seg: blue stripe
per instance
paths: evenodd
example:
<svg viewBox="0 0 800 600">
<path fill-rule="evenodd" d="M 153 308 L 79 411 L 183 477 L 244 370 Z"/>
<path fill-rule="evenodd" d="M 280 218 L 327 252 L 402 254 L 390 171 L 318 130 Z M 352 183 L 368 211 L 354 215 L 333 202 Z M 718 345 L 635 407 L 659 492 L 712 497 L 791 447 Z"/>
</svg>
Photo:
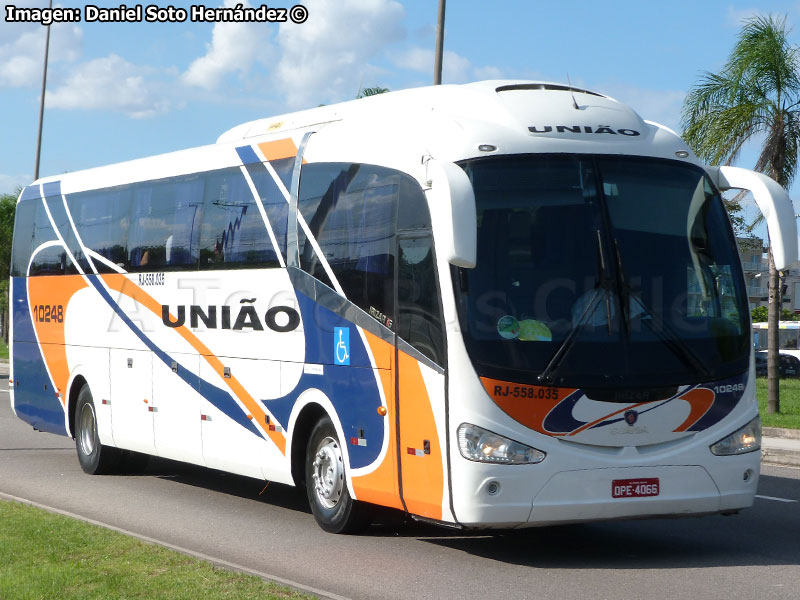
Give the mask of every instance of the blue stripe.
<svg viewBox="0 0 800 600">
<path fill-rule="evenodd" d="M 44 197 L 58 196 L 62 195 L 61 194 L 60 181 L 56 181 L 43 184 Z"/>
<path fill-rule="evenodd" d="M 310 364 L 324 364 L 324 376 L 304 373 L 293 390 L 287 396 L 261 401 L 284 427 L 288 422 L 298 397 L 308 389 L 317 389 L 323 392 L 331 401 L 341 424 L 346 439 L 341 441 L 348 445 L 351 438 L 359 438 L 362 431 L 369 445 L 365 446 L 349 445 L 348 450 L 351 468 L 360 468 L 373 463 L 378 457 L 383 444 L 384 428 L 384 418 L 378 414 L 377 408 L 382 406 L 377 376 L 370 363 L 369 356 L 355 325 L 301 293 L 297 292 L 298 306 L 301 312 L 305 341 L 305 363 Z M 337 326 L 350 328 L 350 366 L 338 366 L 334 364 L 334 332 Z"/>
<path fill-rule="evenodd" d="M 259 163 L 260 161 L 254 151 L 250 146 L 243 146 L 241 147 L 237 147 L 236 150 L 240 158 L 245 165 L 253 163 Z"/>
<path fill-rule="evenodd" d="M 16 276 L 13 281 L 13 314 L 14 336 L 12 341 L 14 377 L 15 382 L 14 393 L 14 407 L 18 416 L 39 430 L 62 435 L 67 435 L 64 416 L 64 408 L 55 394 L 55 386 L 48 375 L 41 349 L 37 343 L 29 308 L 26 278 Z"/>
<path fill-rule="evenodd" d="M 21 194 L 20 201 L 38 199 L 40 196 L 39 185 L 31 185 L 24 188 Z"/>
<path fill-rule="evenodd" d="M 246 416 L 234 399 L 227 392 L 200 378 L 182 365 L 178 364 L 177 375 L 220 411 L 258 437 L 263 437 L 256 427 Z M 174 361 L 142 332 L 119 307 L 113 300 L 95 275 L 88 275 L 88 279 L 103 298 L 121 319 L 154 354 L 167 366 L 171 368 Z"/>
</svg>

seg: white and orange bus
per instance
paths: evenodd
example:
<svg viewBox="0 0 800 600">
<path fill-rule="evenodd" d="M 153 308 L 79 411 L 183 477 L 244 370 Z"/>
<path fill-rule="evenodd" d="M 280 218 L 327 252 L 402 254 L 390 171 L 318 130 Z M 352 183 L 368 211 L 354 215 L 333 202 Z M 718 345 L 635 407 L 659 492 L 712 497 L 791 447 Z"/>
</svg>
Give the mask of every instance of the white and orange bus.
<svg viewBox="0 0 800 600">
<path fill-rule="evenodd" d="M 749 188 L 766 216 L 776 265 L 783 270 L 798 258 L 794 214 L 787 193 L 767 177 L 744 169 L 703 167 L 678 136 L 605 95 L 561 85 L 534 82 L 496 81 L 396 92 L 245 124 L 228 131 L 214 145 L 42 179 L 23 189 L 17 206 L 12 265 L 11 402 L 16 415 L 38 429 L 74 437 L 81 466 L 88 473 L 110 472 L 142 453 L 306 488 L 313 513 L 324 530 L 344 533 L 368 522 L 370 505 L 393 507 L 420 518 L 465 528 L 525 526 L 619 518 L 735 512 L 752 504 L 759 476 L 760 436 L 747 297 L 734 237 L 719 192 L 729 188 Z"/>
</svg>

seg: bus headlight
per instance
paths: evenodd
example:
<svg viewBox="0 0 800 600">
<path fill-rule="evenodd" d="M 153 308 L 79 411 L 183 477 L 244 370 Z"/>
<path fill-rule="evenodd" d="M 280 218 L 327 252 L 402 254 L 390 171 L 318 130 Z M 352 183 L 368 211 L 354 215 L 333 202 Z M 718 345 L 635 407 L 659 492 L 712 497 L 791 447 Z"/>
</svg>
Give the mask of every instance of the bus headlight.
<svg viewBox="0 0 800 600">
<path fill-rule="evenodd" d="M 761 420 L 759 415 L 744 426 L 735 432 L 713 444 L 710 449 L 713 454 L 719 456 L 736 455 L 743 454 L 759 450 L 761 447 Z"/>
<path fill-rule="evenodd" d="M 525 464 L 538 463 L 545 459 L 546 454 L 532 447 L 520 443 L 477 426 L 467 423 L 462 423 L 457 430 L 459 448 L 463 457 L 473 461 L 503 464 Z"/>
</svg>

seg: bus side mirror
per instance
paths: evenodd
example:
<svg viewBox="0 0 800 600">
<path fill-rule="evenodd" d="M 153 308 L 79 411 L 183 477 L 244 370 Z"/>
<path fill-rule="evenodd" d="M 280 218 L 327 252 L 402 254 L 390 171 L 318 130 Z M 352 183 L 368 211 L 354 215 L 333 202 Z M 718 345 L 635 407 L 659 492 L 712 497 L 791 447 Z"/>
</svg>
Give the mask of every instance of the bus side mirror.
<svg viewBox="0 0 800 600">
<path fill-rule="evenodd" d="M 476 263 L 477 229 L 475 198 L 471 182 L 463 169 L 451 162 L 432 159 L 426 163 L 429 188 L 426 193 L 431 213 L 437 254 L 444 257 L 449 263 L 459 267 L 474 268 Z"/>
<path fill-rule="evenodd" d="M 742 189 L 750 191 L 767 224 L 772 254 L 777 270 L 784 270 L 793 266 L 798 261 L 798 242 L 795 215 L 791 199 L 785 189 L 772 179 L 765 175 L 751 170 L 735 167 L 721 166 L 719 167 L 709 167 L 708 171 L 721 191 L 732 189 Z"/>
</svg>

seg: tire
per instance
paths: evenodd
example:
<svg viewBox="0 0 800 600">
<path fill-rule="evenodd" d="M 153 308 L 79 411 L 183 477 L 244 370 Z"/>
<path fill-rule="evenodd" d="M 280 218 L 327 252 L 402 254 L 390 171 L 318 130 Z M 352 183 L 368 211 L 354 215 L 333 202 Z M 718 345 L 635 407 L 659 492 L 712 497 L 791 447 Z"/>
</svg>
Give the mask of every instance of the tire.
<svg viewBox="0 0 800 600">
<path fill-rule="evenodd" d="M 76 405 L 74 427 L 76 446 L 79 463 L 84 472 L 95 475 L 114 472 L 118 468 L 120 457 L 120 451 L 113 447 L 105 446 L 100 443 L 97 431 L 97 420 L 91 392 L 88 385 L 84 384 L 79 393 Z"/>
<path fill-rule="evenodd" d="M 346 482 L 346 467 L 337 434 L 329 417 L 324 417 L 316 424 L 311 433 L 307 448 L 305 466 L 305 478 L 307 494 L 312 512 L 321 529 L 331 533 L 354 533 L 364 529 L 369 523 L 367 506 L 353 499 L 348 490 Z"/>
</svg>

